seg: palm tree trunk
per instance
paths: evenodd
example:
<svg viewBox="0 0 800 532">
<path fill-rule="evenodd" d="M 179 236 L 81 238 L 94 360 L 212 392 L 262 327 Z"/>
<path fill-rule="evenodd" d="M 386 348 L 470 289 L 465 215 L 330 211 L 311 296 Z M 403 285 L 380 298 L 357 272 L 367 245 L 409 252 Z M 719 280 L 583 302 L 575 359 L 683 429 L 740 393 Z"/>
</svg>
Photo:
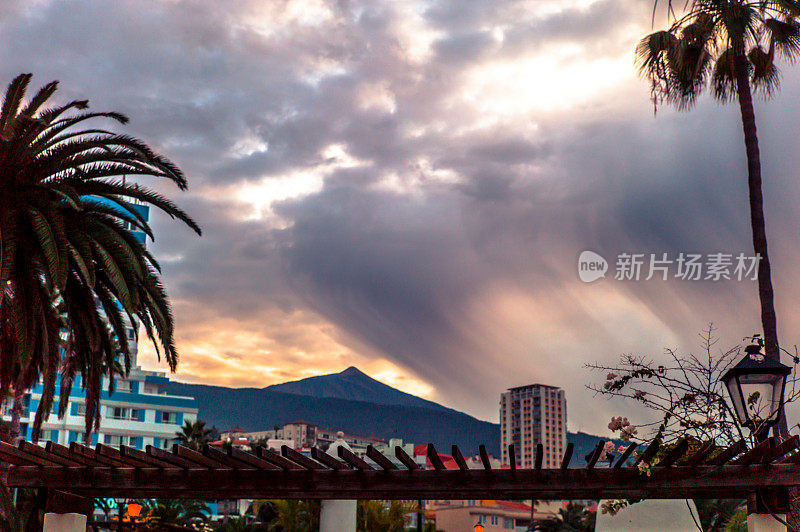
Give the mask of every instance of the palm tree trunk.
<svg viewBox="0 0 800 532">
<path fill-rule="evenodd" d="M 734 65 L 738 98 L 744 134 L 747 160 L 751 226 L 754 252 L 760 257 L 758 268 L 758 288 L 761 307 L 761 318 L 763 330 L 766 356 L 780 362 L 780 354 L 777 331 L 777 321 L 774 305 L 774 293 L 772 283 L 764 216 L 760 157 L 752 96 L 749 78 L 748 65 L 743 42 L 734 44 Z M 788 437 L 788 429 L 784 411 L 782 408 L 779 422 L 774 429 L 775 435 L 779 437 Z"/>
</svg>

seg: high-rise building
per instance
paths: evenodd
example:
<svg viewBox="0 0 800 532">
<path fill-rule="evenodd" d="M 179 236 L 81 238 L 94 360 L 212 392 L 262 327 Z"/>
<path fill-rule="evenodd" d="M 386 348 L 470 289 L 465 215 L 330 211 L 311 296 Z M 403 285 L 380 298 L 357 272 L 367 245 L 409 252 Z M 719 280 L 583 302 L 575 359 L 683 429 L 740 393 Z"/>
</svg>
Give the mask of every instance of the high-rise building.
<svg viewBox="0 0 800 532">
<path fill-rule="evenodd" d="M 128 342 L 131 359 L 131 370 L 127 377 L 115 379 L 115 392 L 108 394 L 108 378 L 104 378 L 100 404 L 101 420 L 99 430 L 93 433 L 89 444 L 94 445 L 99 442 L 112 446 L 127 445 L 142 450 L 147 444 L 165 449 L 175 442 L 176 433 L 185 421 L 196 421 L 198 409 L 196 398 L 167 395 L 164 386 L 170 379 L 162 372 L 143 370 L 137 363 L 137 348 L 140 324 L 127 322 L 126 338 L 119 340 Z M 75 441 L 83 443 L 83 434 L 85 430 L 85 393 L 81 386 L 80 374 L 73 381 L 68 407 L 63 419 L 58 419 L 60 379 L 60 374 L 56 384 L 56 396 L 51 414 L 43 423 L 39 442 L 52 441 L 66 446 Z M 32 439 L 31 427 L 42 395 L 43 387 L 40 381 L 25 397 L 23 411 L 20 422 L 21 436 L 28 440 Z M 130 204 L 147 221 L 149 214 L 149 206 Z M 6 420 L 10 419 L 11 404 L 8 400 L 1 417 Z M 145 243 L 145 234 L 130 228 L 131 232 L 140 242 Z M 99 198 L 96 200 L 118 209 L 113 203 Z"/>
<path fill-rule="evenodd" d="M 567 426 L 567 409 L 564 391 L 557 387 L 539 384 L 532 384 L 525 386 L 511 388 L 501 395 L 500 408 L 501 454 L 503 464 L 509 464 L 508 446 L 513 443 L 516 466 L 522 468 L 533 468 L 535 464 L 537 445 L 541 443 L 543 447 L 542 468 L 558 468 L 566 446 Z"/>
</svg>

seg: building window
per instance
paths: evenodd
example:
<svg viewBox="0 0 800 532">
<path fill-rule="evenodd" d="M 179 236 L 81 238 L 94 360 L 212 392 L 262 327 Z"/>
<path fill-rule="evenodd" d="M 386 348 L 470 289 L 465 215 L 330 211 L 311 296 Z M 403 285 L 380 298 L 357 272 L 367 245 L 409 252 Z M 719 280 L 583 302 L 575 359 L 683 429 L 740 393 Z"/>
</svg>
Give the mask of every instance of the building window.
<svg viewBox="0 0 800 532">
<path fill-rule="evenodd" d="M 486 524 L 487 519 L 485 518 L 488 516 L 484 515 L 478 515 L 478 524 Z"/>
<path fill-rule="evenodd" d="M 111 419 L 122 420 L 126 420 L 137 421 L 139 414 L 139 409 L 135 408 L 117 407 L 113 407 L 109 406 L 107 412 L 107 417 Z"/>
<path fill-rule="evenodd" d="M 118 380 L 116 381 L 115 382 L 115 391 L 121 392 L 125 392 L 127 393 L 131 391 L 131 382 L 126 380 Z"/>
<path fill-rule="evenodd" d="M 513 530 L 515 527 L 515 520 L 512 518 L 504 518 L 503 528 Z"/>
<path fill-rule="evenodd" d="M 162 414 L 161 423 L 168 424 L 178 424 L 178 412 L 171 412 L 163 411 Z"/>
<path fill-rule="evenodd" d="M 135 446 L 135 436 L 121 435 L 117 435 L 105 434 L 104 437 L 104 443 L 111 446 L 119 447 L 120 445 Z"/>
<path fill-rule="evenodd" d="M 490 520 L 490 524 L 493 525 L 498 525 L 499 523 L 499 517 L 495 515 L 492 515 Z"/>
</svg>

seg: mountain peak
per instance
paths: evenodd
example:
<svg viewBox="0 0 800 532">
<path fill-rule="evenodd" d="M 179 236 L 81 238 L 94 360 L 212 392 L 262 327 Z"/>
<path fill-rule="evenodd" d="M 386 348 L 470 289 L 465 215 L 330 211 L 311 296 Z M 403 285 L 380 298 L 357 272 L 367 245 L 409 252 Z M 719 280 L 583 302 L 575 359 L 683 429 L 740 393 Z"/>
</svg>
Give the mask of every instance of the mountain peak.
<svg viewBox="0 0 800 532">
<path fill-rule="evenodd" d="M 354 366 L 351 366 L 339 373 L 339 375 L 344 376 L 367 376 L 367 375 Z"/>
</svg>

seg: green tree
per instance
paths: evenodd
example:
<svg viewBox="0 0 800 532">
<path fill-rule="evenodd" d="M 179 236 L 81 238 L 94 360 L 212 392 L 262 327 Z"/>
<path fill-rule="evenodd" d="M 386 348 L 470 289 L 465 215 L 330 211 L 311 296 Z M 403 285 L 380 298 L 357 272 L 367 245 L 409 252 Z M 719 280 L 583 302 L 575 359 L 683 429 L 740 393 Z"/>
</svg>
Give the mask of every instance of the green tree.
<svg viewBox="0 0 800 532">
<path fill-rule="evenodd" d="M 758 268 L 758 285 L 766 355 L 776 360 L 780 359 L 773 291 L 763 208 L 761 165 L 753 101 L 753 91 L 768 96 L 779 88 L 780 77 L 775 61 L 777 54 L 791 62 L 800 57 L 800 4 L 795 0 L 689 0 L 686 6 L 686 13 L 665 30 L 654 32 L 641 40 L 636 49 L 637 69 L 651 81 L 651 93 L 655 104 L 666 102 L 682 110 L 691 108 L 707 86 L 715 98 L 723 103 L 737 99 L 743 127 L 747 161 L 751 227 L 754 252 L 761 256 Z"/>
<path fill-rule="evenodd" d="M 156 500 L 144 501 L 143 508 L 139 520 L 145 530 L 165 530 L 169 525 L 190 526 L 198 527 L 209 522 L 210 510 L 205 502 L 196 500 L 160 499 Z"/>
<path fill-rule="evenodd" d="M 145 175 L 170 181 L 183 190 L 188 185 L 180 169 L 139 140 L 95 126 L 87 126 L 87 121 L 128 122 L 124 115 L 113 112 L 88 112 L 86 99 L 53 106 L 49 101 L 56 91 L 57 81 L 47 84 L 25 103 L 25 96 L 32 74 L 21 74 L 9 84 L 0 111 L 0 305 L 0 399 L 13 389 L 11 439 L 18 439 L 23 395 L 41 378 L 44 390 L 33 424 L 33 437 L 36 441 L 42 423 L 52 409 L 57 373 L 62 375 L 60 416 L 64 415 L 72 383 L 78 374 L 86 391 L 86 435 L 99 426 L 99 401 L 104 376 L 109 377 L 109 390 L 113 390 L 115 377 L 126 374 L 131 362 L 126 339 L 126 322 L 137 318 L 172 371 L 178 363 L 171 306 L 159 278 L 160 266 L 144 245 L 131 234 L 130 228 L 154 238 L 150 227 L 134 203 L 150 205 L 178 219 L 200 234 L 198 225 L 170 200 L 125 178 Z"/>
<path fill-rule="evenodd" d="M 186 420 L 180 430 L 176 432 L 176 438 L 180 444 L 199 450 L 201 446 L 211 441 L 211 436 L 214 430 L 205 428 L 205 422 L 198 419 L 193 422 Z"/>
<path fill-rule="evenodd" d="M 416 504 L 411 502 L 392 500 L 388 505 L 381 501 L 371 500 L 359 500 L 357 504 L 357 532 L 392 532 L 403 531 L 405 527 L 406 516 L 411 513 L 417 512 L 418 508 Z"/>
<path fill-rule="evenodd" d="M 279 532 L 315 532 L 319 529 L 320 517 L 320 501 L 312 500 L 259 500 L 252 503 L 251 508 L 259 520 L 268 526 L 268 530 Z"/>
<path fill-rule="evenodd" d="M 558 515 L 548 519 L 536 520 L 533 524 L 533 530 L 551 532 L 565 532 L 569 531 L 584 532 L 591 532 L 595 530 L 596 513 L 588 511 L 582 505 L 569 502 L 565 508 L 559 509 Z"/>
</svg>

